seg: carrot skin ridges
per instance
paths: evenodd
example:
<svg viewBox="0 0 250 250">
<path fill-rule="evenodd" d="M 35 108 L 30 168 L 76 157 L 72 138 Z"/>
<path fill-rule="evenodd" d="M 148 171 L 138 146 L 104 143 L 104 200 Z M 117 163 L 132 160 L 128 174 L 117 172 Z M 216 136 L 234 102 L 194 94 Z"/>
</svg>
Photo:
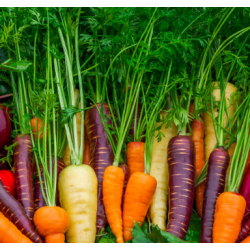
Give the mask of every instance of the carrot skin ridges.
<svg viewBox="0 0 250 250">
<path fill-rule="evenodd" d="M 96 174 L 98 182 L 98 203 L 97 212 L 96 233 L 98 234 L 99 231 L 106 226 L 107 222 L 107 218 L 105 214 L 105 210 L 103 202 L 103 190 L 102 192 L 103 184 L 103 175 L 106 168 L 113 163 L 114 159 L 113 151 L 108 139 L 105 129 L 102 123 L 100 114 L 98 110 L 99 109 L 101 113 L 101 103 L 97 103 L 98 108 L 94 105 L 89 109 L 87 110 L 85 120 L 85 126 L 89 144 L 90 144 L 91 160 L 90 164 L 93 168 Z M 108 104 L 104 103 L 103 106 L 103 111 L 105 115 L 111 116 L 110 110 Z M 111 120 L 106 118 L 106 123 L 111 126 Z"/>
<path fill-rule="evenodd" d="M 213 233 L 213 243 L 234 243 L 240 231 L 241 227 L 241 223 L 244 215 L 246 204 L 244 197 L 237 193 L 231 192 L 223 192 L 218 198 L 216 203 L 216 207 L 214 216 Z"/>
<path fill-rule="evenodd" d="M 32 223 L 25 213 L 24 209 L 21 205 L 16 199 L 12 197 L 3 185 L 2 181 L 0 179 L 0 212 L 12 222 L 19 230 L 33 242 L 36 243 L 43 243 L 42 239 L 40 237 L 35 230 Z"/>
<path fill-rule="evenodd" d="M 123 216 L 124 238 L 125 242 L 132 239 L 132 235 L 131 230 L 134 226 L 134 222 L 139 222 L 140 227 L 145 218 L 151 202 L 156 189 L 157 183 L 156 179 L 154 177 L 144 173 L 136 172 L 130 176 L 126 189 L 123 210 Z"/>
<path fill-rule="evenodd" d="M 185 237 L 189 224 L 191 217 L 193 203 L 194 191 L 194 177 L 195 173 L 194 164 L 194 144 L 190 137 L 186 136 L 179 135 L 172 138 L 169 143 L 168 148 L 168 155 L 169 177 L 169 205 L 170 205 L 168 217 L 168 223 L 166 231 L 182 239 Z"/>
<path fill-rule="evenodd" d="M 38 173 L 36 173 L 36 177 L 34 183 L 34 195 L 35 211 L 40 208 L 46 206 L 46 205 L 45 201 L 43 197 Z M 57 158 L 57 180 L 58 178 L 60 173 L 65 167 L 65 165 L 62 160 L 58 157 Z M 58 189 L 57 187 L 56 194 L 56 203 L 58 207 L 59 205 L 59 198 Z M 40 170 L 42 181 L 44 181 L 44 176 L 42 166 L 40 166 Z M 54 157 L 52 157 L 52 172 L 54 168 Z M 48 160 L 48 171 L 50 172 L 49 162 Z M 43 185 L 45 191 L 45 186 L 43 183 Z"/>
<path fill-rule="evenodd" d="M 133 173 L 138 172 L 144 172 L 144 145 L 146 145 L 142 142 L 131 142 L 127 144 L 126 156 L 127 162 L 129 169 L 130 173 L 130 177 Z"/>
<path fill-rule="evenodd" d="M 15 178 L 17 194 L 17 200 L 20 202 L 31 221 L 34 215 L 34 198 L 33 191 L 32 168 L 32 160 L 33 156 L 31 139 L 30 135 L 27 134 L 23 135 L 17 135 L 14 140 L 14 143 L 19 142 L 14 148 L 14 158 Z"/>
<path fill-rule="evenodd" d="M 124 179 L 125 177 L 122 168 L 114 166 L 108 166 L 105 170 L 104 174 L 103 183 L 103 202 L 105 207 L 105 211 L 107 216 L 108 222 L 114 235 L 116 236 L 116 239 L 117 243 L 124 243 L 123 236 L 122 215 L 122 211 L 121 206 L 123 190 L 124 183 Z"/>
<path fill-rule="evenodd" d="M 208 170 L 207 177 L 205 183 L 205 187 L 203 201 L 203 206 L 202 221 L 201 232 L 200 243 L 212 243 L 213 239 L 212 238 L 213 225 L 214 219 L 214 215 L 216 202 L 221 193 L 224 191 L 225 179 L 227 169 L 229 165 L 230 157 L 227 151 L 222 147 L 218 147 L 214 149 L 210 155 L 208 163 Z"/>
</svg>

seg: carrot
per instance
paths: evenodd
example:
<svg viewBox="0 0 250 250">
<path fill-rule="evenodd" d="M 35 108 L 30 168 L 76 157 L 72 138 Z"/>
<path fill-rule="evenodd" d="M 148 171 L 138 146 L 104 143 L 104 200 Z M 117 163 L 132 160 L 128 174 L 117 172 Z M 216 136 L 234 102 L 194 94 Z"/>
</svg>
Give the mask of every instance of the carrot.
<svg viewBox="0 0 250 250">
<path fill-rule="evenodd" d="M 204 196 L 203 205 L 202 224 L 200 242 L 203 243 L 212 243 L 212 232 L 214 217 L 215 207 L 216 201 L 221 193 L 224 191 L 225 177 L 227 169 L 230 159 L 228 152 L 222 147 L 217 147 L 210 155 L 208 165 L 208 171 L 207 178 L 205 184 Z"/>
<path fill-rule="evenodd" d="M 214 217 L 213 234 L 213 243 L 234 243 L 236 240 L 241 228 L 241 222 L 243 218 L 245 210 L 246 204 L 244 197 L 236 193 L 232 192 L 225 192 L 220 195 L 216 203 L 216 208 Z"/>
<path fill-rule="evenodd" d="M 166 124 L 162 124 L 160 131 L 164 135 L 158 143 L 157 135 L 158 131 L 155 132 L 153 144 L 152 159 L 151 164 L 150 175 L 154 177 L 157 181 L 157 187 L 150 206 L 150 217 L 153 224 L 158 225 L 161 230 L 166 230 L 167 206 L 167 201 L 169 185 L 169 178 L 167 150 L 169 141 L 175 136 L 177 135 L 177 128 L 172 120 L 171 125 L 166 129 Z M 160 112 L 161 119 L 168 114 L 165 112 Z M 159 123 L 155 126 L 157 127 L 162 123 Z"/>
<path fill-rule="evenodd" d="M 47 206 L 39 208 L 35 213 L 34 218 L 34 223 L 40 235 L 45 238 L 45 242 L 48 243 L 64 243 L 65 239 L 64 235 L 67 230 L 69 226 L 69 219 L 68 215 L 65 210 L 60 207 L 54 206 Z"/>
<path fill-rule="evenodd" d="M 170 207 L 168 217 L 168 223 L 166 231 L 182 239 L 185 237 L 189 224 L 191 217 L 194 192 L 194 144 L 190 137 L 182 135 L 179 135 L 172 138 L 169 143 L 168 148 L 168 155 L 169 177 L 169 205 Z"/>
<path fill-rule="evenodd" d="M 139 225 L 141 226 L 144 220 L 156 189 L 157 183 L 156 179 L 154 177 L 144 173 L 136 172 L 130 176 L 125 194 L 125 197 L 123 209 L 123 216 L 124 238 L 125 242 L 132 239 L 132 235 L 131 230 L 133 227 L 135 221 L 140 223 Z"/>
<path fill-rule="evenodd" d="M 27 237 L 33 242 L 36 243 L 42 243 L 43 241 L 35 230 L 33 225 L 29 218 L 28 217 L 24 209 L 18 201 L 12 196 L 10 194 L 3 185 L 2 181 L 0 179 L 0 212 L 6 217 Z"/>
<path fill-rule="evenodd" d="M 15 225 L 11 222 L 1 213 L 0 214 L 0 243 L 31 243 L 33 242 L 20 232 Z"/>
<path fill-rule="evenodd" d="M 33 135 L 33 137 L 37 139 L 38 137 L 41 139 L 43 138 L 43 132 L 41 132 L 41 134 L 40 131 L 41 130 L 43 130 L 43 127 L 42 122 L 40 118 L 35 117 L 31 119 L 30 122 L 31 127 Z M 39 135 L 39 134 L 40 133 L 40 136 Z"/>
<path fill-rule="evenodd" d="M 130 177 L 133 173 L 138 172 L 143 172 L 144 170 L 144 143 L 142 142 L 131 142 L 127 144 L 127 148 L 126 153 L 127 162 L 129 169 L 130 173 Z"/>
<path fill-rule="evenodd" d="M 202 169 L 205 164 L 204 155 L 204 124 L 199 118 L 198 120 L 194 119 L 191 123 L 191 128 L 192 132 L 191 139 L 193 140 L 195 148 L 195 177 L 196 179 Z M 196 187 L 195 192 L 196 208 L 199 215 L 202 216 L 203 197 L 205 184 L 204 182 L 198 186 Z M 190 113 L 194 113 L 194 104 L 190 104 Z"/>
<path fill-rule="evenodd" d="M 102 185 L 103 179 L 103 175 L 106 168 L 113 163 L 114 159 L 114 155 L 104 127 L 101 120 L 101 116 L 98 110 L 101 110 L 102 103 L 98 103 L 97 106 L 93 105 L 92 108 L 88 109 L 86 113 L 85 123 L 86 131 L 87 136 L 90 147 L 91 157 L 91 164 L 96 174 L 98 181 L 98 199 L 97 216 L 96 231 L 97 233 L 103 228 L 107 225 L 107 218 L 105 212 L 103 201 L 103 183 Z M 103 105 L 103 111 L 105 115 L 111 116 L 109 107 L 105 102 Z M 106 124 L 110 125 L 112 120 L 106 119 Z"/>
<path fill-rule="evenodd" d="M 114 166 L 109 166 L 105 169 L 103 179 L 103 201 L 105 208 L 105 212 L 107 216 L 107 219 L 112 231 L 116 237 L 117 244 L 118 243 L 124 243 L 123 236 L 122 212 L 121 209 L 122 196 L 123 192 L 124 180 L 125 177 L 122 168 L 121 168 Z"/>
<path fill-rule="evenodd" d="M 16 135 L 14 142 L 18 144 L 14 148 L 14 158 L 15 178 L 17 194 L 17 199 L 21 204 L 23 206 L 26 213 L 30 220 L 32 220 L 34 215 L 34 198 L 33 191 L 32 168 L 32 158 L 33 156 L 31 139 L 30 135 L 27 134 L 23 135 Z"/>
<path fill-rule="evenodd" d="M 248 237 L 244 239 L 241 243 L 250 243 L 250 236 L 248 236 Z"/>
<path fill-rule="evenodd" d="M 66 168 L 60 173 L 59 178 L 58 186 L 59 190 L 59 195 L 61 207 L 65 209 L 68 214 L 69 218 L 69 228 L 66 234 L 66 238 L 68 243 L 94 243 L 96 235 L 96 224 L 97 202 L 97 178 L 94 171 L 91 166 L 85 165 L 71 165 Z"/>
</svg>

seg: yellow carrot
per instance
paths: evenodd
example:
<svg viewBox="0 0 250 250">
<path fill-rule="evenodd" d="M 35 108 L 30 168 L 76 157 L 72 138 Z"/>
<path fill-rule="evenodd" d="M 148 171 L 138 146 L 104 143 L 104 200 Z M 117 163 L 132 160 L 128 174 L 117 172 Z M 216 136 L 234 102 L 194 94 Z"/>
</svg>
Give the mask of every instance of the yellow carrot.
<svg viewBox="0 0 250 250">
<path fill-rule="evenodd" d="M 150 216 L 153 224 L 158 225 L 160 229 L 164 230 L 166 229 L 167 207 L 168 186 L 169 178 L 167 156 L 167 150 L 170 139 L 177 135 L 177 128 L 173 121 L 170 127 L 166 128 L 166 124 L 163 124 L 160 131 L 164 134 L 165 137 L 162 136 L 161 142 L 158 142 L 156 136 L 158 133 L 158 131 L 155 132 L 154 136 L 152 157 L 150 175 L 154 177 L 157 181 L 157 185 L 155 193 L 152 202 L 150 206 Z M 161 118 L 167 114 L 166 112 L 161 112 Z M 160 126 L 158 122 L 156 126 Z"/>
<path fill-rule="evenodd" d="M 97 202 L 97 179 L 96 175 L 94 171 L 90 166 L 86 165 L 71 165 L 66 168 L 60 173 L 58 186 L 59 188 L 59 194 L 61 207 L 65 209 L 69 217 L 69 228 L 66 234 L 67 242 L 72 243 L 94 243 L 96 234 L 96 224 Z"/>
</svg>

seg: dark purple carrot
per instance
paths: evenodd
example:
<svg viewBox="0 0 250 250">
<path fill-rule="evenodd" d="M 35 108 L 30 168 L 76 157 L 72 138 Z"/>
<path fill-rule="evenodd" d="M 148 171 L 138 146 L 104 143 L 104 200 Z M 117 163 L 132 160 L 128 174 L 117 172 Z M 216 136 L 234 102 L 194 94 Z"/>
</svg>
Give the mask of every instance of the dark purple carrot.
<svg viewBox="0 0 250 250">
<path fill-rule="evenodd" d="M 244 239 L 250 235 L 250 219 L 246 220 L 244 220 L 241 227 L 241 230 L 236 241 L 235 242 L 235 243 L 239 243 L 243 241 Z"/>
<path fill-rule="evenodd" d="M 227 151 L 222 147 L 218 147 L 213 150 L 209 157 L 208 164 L 208 170 L 207 177 L 205 183 L 205 187 L 203 199 L 203 210 L 202 219 L 201 230 L 200 243 L 213 243 L 212 235 L 214 218 L 215 209 L 215 205 L 218 197 L 224 190 L 226 172 L 229 165 L 230 157 Z"/>
<path fill-rule="evenodd" d="M 168 217 L 168 223 L 166 231 L 182 239 L 185 237 L 190 222 L 192 210 L 194 193 L 194 144 L 190 137 L 186 136 L 179 135 L 172 138 L 169 143 L 168 148 L 168 156 L 169 178 L 169 203 L 170 207 Z"/>
<path fill-rule="evenodd" d="M 12 132 L 10 119 L 9 119 L 7 114 L 4 109 L 0 107 L 0 152 L 2 152 L 4 150 L 5 146 L 9 146 L 11 141 L 11 132 Z"/>
<path fill-rule="evenodd" d="M 32 223 L 28 217 L 27 217 L 26 213 L 21 205 L 6 189 L 3 184 L 1 180 L 0 181 L 0 209 L 1 213 L 11 221 L 19 230 L 33 242 L 36 243 L 40 243 L 44 242 L 42 240 L 35 230 Z"/>
<path fill-rule="evenodd" d="M 92 108 L 87 110 L 86 115 L 85 121 L 86 131 L 89 143 L 90 144 L 91 160 L 90 164 L 93 168 L 96 174 L 98 181 L 98 199 L 97 216 L 96 229 L 97 235 L 100 230 L 106 226 L 107 222 L 103 201 L 103 184 L 102 186 L 103 180 L 103 176 L 105 169 L 113 163 L 114 159 L 114 154 L 104 127 L 101 121 L 101 117 L 97 107 L 93 104 Z M 103 106 L 103 111 L 105 115 L 111 116 L 110 111 L 108 104 L 104 103 Z M 106 121 L 108 125 L 111 125 L 111 120 L 107 119 Z M 101 109 L 101 105 L 99 102 L 97 105 L 100 111 Z"/>
<path fill-rule="evenodd" d="M 38 173 L 36 171 L 36 176 L 34 184 L 34 195 L 35 211 L 41 207 L 46 206 L 45 200 L 44 199 L 42 193 L 39 177 Z M 62 160 L 58 157 L 57 158 L 57 180 L 58 178 L 60 173 L 65 167 L 65 165 Z M 60 206 L 59 200 L 58 189 L 57 187 L 56 194 L 56 205 L 59 206 Z M 40 167 L 40 170 L 42 181 L 44 181 L 43 169 L 41 165 Z M 52 172 L 54 168 L 54 157 L 52 157 Z M 50 173 L 49 163 L 48 161 L 48 170 Z M 43 182 L 44 191 L 45 190 L 45 186 Z"/>
<path fill-rule="evenodd" d="M 28 217 L 33 221 L 34 211 L 34 198 L 33 191 L 32 168 L 32 156 L 33 158 L 32 145 L 30 135 L 27 134 L 23 135 L 17 135 L 13 141 L 18 144 L 14 148 L 14 158 L 15 178 L 17 194 L 17 199 L 23 207 Z"/>
</svg>

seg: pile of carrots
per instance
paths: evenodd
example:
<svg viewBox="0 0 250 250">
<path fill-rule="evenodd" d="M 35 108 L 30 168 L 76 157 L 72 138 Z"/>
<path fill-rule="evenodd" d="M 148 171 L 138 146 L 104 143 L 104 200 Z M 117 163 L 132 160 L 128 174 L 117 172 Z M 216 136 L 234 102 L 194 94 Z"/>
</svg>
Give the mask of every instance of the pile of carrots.
<svg viewBox="0 0 250 250">
<path fill-rule="evenodd" d="M 82 12 L 97 11 L 79 8 L 54 9 L 43 8 L 31 10 L 43 16 L 43 26 L 33 27 L 34 19 L 19 20 L 15 11 L 2 16 L 6 26 L 10 23 L 5 50 L 7 57 L 5 61 L 0 63 L 0 74 L 7 79 L 13 93 L 0 96 L 0 189 L 0 243 L 94 243 L 105 234 L 109 225 L 117 243 L 133 242 L 133 229 L 136 222 L 141 227 L 145 220 L 149 222 L 149 227 L 156 225 L 159 229 L 183 240 L 187 233 L 193 211 L 201 218 L 200 243 L 250 243 L 250 107 L 249 80 L 243 58 L 247 57 L 247 52 L 250 28 L 246 26 L 227 36 L 219 36 L 235 9 L 225 7 L 218 15 L 218 25 L 211 26 L 211 36 L 189 38 L 193 32 L 186 34 L 203 15 L 211 15 L 209 11 L 199 14 L 176 38 L 174 33 L 162 35 L 164 19 L 169 10 L 151 8 L 140 17 L 146 20 L 142 26 L 132 26 L 131 30 L 138 29 L 133 36 L 133 43 L 126 44 L 114 39 L 114 54 L 106 59 L 107 40 L 99 40 L 98 36 L 114 35 L 104 23 L 97 24 L 105 26 L 103 33 L 88 27 L 83 31 L 83 26 L 91 23 L 92 19 L 86 19 Z M 18 36 L 24 21 L 36 36 L 27 38 L 32 46 L 32 52 L 24 58 L 25 34 L 13 42 L 11 37 Z M 205 42 L 198 46 L 196 41 L 205 37 Z M 238 46 L 231 45 L 236 39 L 241 39 Z M 199 65 L 192 64 L 199 54 Z M 43 62 L 36 61 L 43 56 Z M 85 32 L 89 32 L 90 41 Z M 242 73 L 239 78 L 237 71 Z"/>
</svg>

